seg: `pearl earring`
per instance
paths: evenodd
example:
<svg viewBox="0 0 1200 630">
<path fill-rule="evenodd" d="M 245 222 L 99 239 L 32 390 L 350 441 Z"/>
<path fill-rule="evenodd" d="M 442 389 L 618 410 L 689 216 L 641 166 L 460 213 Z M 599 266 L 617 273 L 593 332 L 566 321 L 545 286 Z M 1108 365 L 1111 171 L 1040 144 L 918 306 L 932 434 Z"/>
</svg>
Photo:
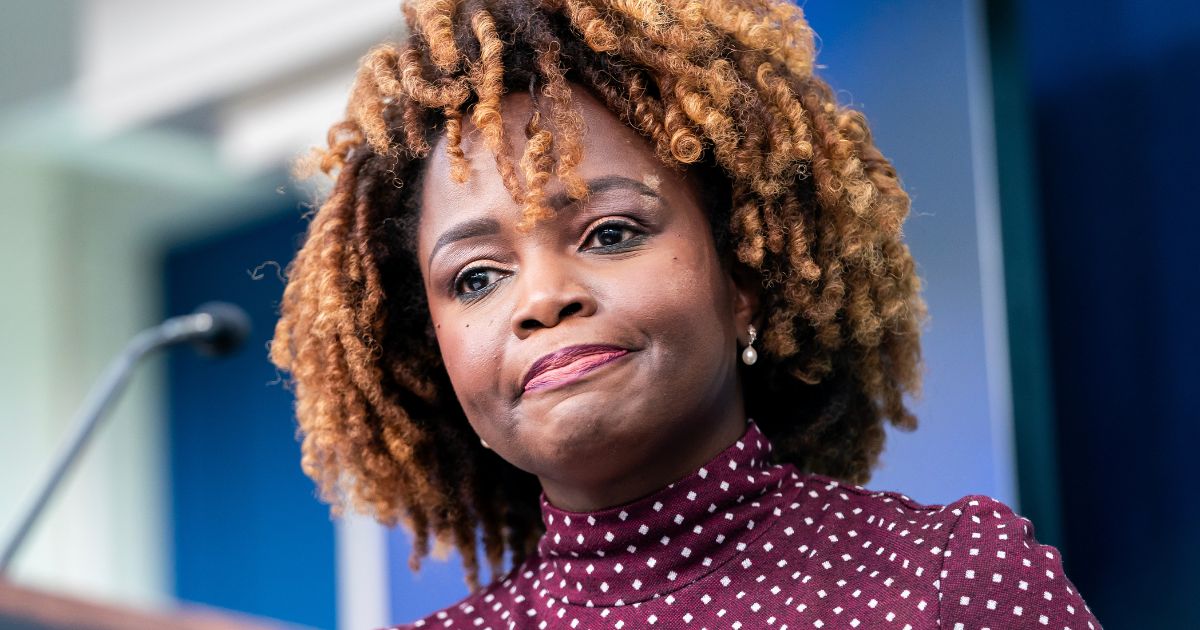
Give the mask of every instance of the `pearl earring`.
<svg viewBox="0 0 1200 630">
<path fill-rule="evenodd" d="M 756 363 L 757 359 L 757 351 L 753 348 L 753 344 L 756 340 L 757 336 L 757 332 L 754 326 L 750 325 L 748 328 L 749 340 L 747 345 L 741 355 L 743 363 L 747 365 L 752 365 Z"/>
<path fill-rule="evenodd" d="M 483 447 L 489 449 L 490 451 L 490 445 L 482 438 L 480 438 L 480 442 Z"/>
</svg>

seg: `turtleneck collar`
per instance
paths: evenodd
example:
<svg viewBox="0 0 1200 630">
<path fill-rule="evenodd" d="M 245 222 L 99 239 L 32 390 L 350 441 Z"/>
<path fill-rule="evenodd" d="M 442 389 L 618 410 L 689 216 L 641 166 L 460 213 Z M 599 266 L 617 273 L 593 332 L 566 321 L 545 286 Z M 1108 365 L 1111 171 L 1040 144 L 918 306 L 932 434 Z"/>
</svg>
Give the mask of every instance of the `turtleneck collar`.
<svg viewBox="0 0 1200 630">
<path fill-rule="evenodd" d="M 553 507 L 542 494 L 541 505 L 546 531 L 539 543 L 539 586 L 552 596 L 572 605 L 603 606 L 631 604 L 668 594 L 721 567 L 762 534 L 783 497 L 780 489 L 789 470 L 769 463 L 772 446 L 752 421 L 741 438 L 691 474 L 640 500 L 595 512 L 569 512 Z"/>
</svg>

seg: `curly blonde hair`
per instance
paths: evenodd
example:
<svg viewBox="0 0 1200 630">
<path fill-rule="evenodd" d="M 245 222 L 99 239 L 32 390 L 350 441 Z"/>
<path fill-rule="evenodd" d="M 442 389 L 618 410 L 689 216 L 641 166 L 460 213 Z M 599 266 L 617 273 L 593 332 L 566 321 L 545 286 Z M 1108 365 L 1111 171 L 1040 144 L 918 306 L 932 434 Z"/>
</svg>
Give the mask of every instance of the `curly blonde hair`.
<svg viewBox="0 0 1200 630">
<path fill-rule="evenodd" d="M 764 327 L 759 364 L 742 372 L 747 410 L 774 444 L 777 460 L 857 483 L 866 482 L 884 444 L 884 422 L 912 430 L 917 422 L 902 398 L 918 394 L 921 379 L 920 330 L 926 314 L 913 261 L 900 233 L 910 203 L 891 165 L 874 144 L 863 114 L 838 105 L 828 85 L 813 74 L 814 35 L 795 4 L 770 0 L 411 0 L 403 8 L 411 33 L 403 43 L 380 45 L 363 57 L 344 120 L 330 128 L 327 148 L 315 154 L 320 168 L 336 182 L 308 229 L 305 243 L 292 263 L 270 354 L 273 363 L 292 374 L 304 468 L 337 514 L 347 505 L 388 525 L 403 523 L 415 534 L 411 564 L 416 570 L 433 541 L 460 550 L 471 589 L 479 585 L 479 538 L 494 579 L 509 553 L 515 566 L 532 553 L 542 532 L 536 480 L 480 446 L 454 396 L 433 333 L 415 249 L 420 179 L 432 146 L 443 137 L 453 180 L 466 181 L 469 170 L 460 144 L 465 116 L 478 129 L 513 200 L 524 208 L 522 224 L 545 217 L 544 189 L 553 174 L 575 199 L 587 194 L 577 170 L 583 155 L 583 121 L 571 99 L 571 85 L 582 86 L 646 139 L 664 164 L 714 173 L 708 211 L 720 254 L 760 274 Z M 502 94 L 527 89 L 547 97 L 546 120 L 536 111 L 527 122 L 524 155 L 515 157 L 503 123 Z"/>
</svg>

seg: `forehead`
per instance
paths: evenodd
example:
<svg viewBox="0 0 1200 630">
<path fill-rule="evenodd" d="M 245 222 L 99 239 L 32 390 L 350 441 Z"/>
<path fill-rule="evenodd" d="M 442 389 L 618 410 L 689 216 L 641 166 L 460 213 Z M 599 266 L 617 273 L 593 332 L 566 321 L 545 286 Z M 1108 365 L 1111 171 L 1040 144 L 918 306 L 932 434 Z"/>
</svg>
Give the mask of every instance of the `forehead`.
<svg viewBox="0 0 1200 630">
<path fill-rule="evenodd" d="M 473 217 L 486 216 L 514 224 L 520 220 L 522 210 L 504 187 L 493 156 L 478 129 L 465 116 L 461 146 L 470 166 L 468 182 L 456 183 L 450 178 L 450 161 L 446 154 L 446 137 L 440 138 L 430 155 L 421 192 L 421 217 L 418 235 L 419 249 L 424 253 L 436 235 L 451 225 Z M 614 175 L 628 177 L 656 189 L 663 188 L 662 195 L 669 196 L 681 192 L 681 175 L 658 160 L 648 141 L 623 123 L 583 88 L 573 87 L 574 105 L 584 119 L 586 131 L 582 141 L 583 157 L 577 171 L 585 180 Z M 514 93 L 503 98 L 501 109 L 508 141 L 512 146 L 512 160 L 522 186 L 526 184 L 520 160 L 526 143 L 525 127 L 533 110 L 533 103 L 528 94 Z M 549 99 L 542 97 L 539 101 L 542 125 L 549 126 L 551 117 Z M 552 175 L 546 186 L 547 198 L 563 190 L 562 184 Z"/>
</svg>

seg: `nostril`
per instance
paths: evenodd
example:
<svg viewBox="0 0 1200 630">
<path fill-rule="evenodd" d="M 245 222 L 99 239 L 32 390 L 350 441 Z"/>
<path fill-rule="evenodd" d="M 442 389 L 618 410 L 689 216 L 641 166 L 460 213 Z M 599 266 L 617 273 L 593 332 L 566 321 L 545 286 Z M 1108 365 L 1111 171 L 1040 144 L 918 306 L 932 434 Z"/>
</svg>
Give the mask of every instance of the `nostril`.
<svg viewBox="0 0 1200 630">
<path fill-rule="evenodd" d="M 527 318 L 521 320 L 519 325 L 522 330 L 528 331 L 555 326 L 564 319 L 581 312 L 583 309 L 583 304 L 577 300 L 564 306 L 555 314 L 547 312 Z"/>
</svg>

